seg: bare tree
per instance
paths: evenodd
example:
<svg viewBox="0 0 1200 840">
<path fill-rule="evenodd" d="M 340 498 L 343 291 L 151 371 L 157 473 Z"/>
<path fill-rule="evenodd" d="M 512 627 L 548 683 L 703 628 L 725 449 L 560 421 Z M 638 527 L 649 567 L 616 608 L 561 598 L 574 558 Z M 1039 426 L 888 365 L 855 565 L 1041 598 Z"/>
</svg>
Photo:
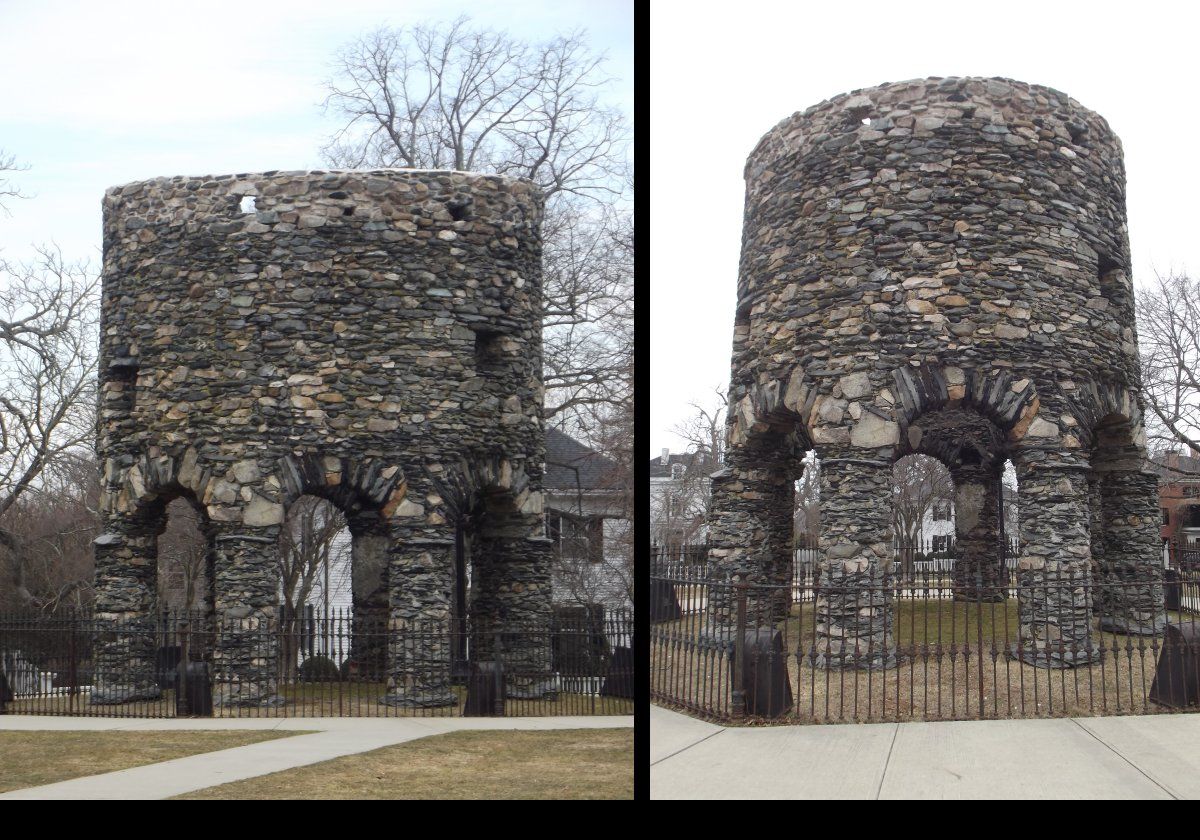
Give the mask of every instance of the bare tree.
<svg viewBox="0 0 1200 840">
<path fill-rule="evenodd" d="M 621 112 L 602 103 L 601 95 L 610 81 L 604 70 L 604 56 L 591 53 L 583 33 L 575 32 L 535 45 L 473 24 L 464 16 L 450 23 L 376 29 L 337 52 L 334 77 L 327 84 L 326 109 L 337 113 L 345 123 L 322 151 L 327 162 L 336 167 L 405 167 L 481 171 L 527 178 L 539 185 L 548 199 L 544 224 L 544 359 L 547 418 L 569 419 L 582 432 L 589 406 L 616 407 L 630 386 L 623 359 L 632 337 L 632 180 L 628 164 L 629 129 Z"/>
<path fill-rule="evenodd" d="M 1153 286 L 1139 290 L 1136 299 L 1136 309 L 1140 348 L 1143 394 L 1148 410 L 1146 428 L 1150 450 L 1173 450 L 1182 445 L 1191 454 L 1200 450 L 1200 285 L 1185 274 L 1171 274 L 1166 276 L 1157 275 Z"/>
<path fill-rule="evenodd" d="M 302 631 L 302 611 L 315 589 L 322 588 L 327 593 L 333 567 L 345 559 L 342 553 L 346 547 L 336 538 L 346 527 L 345 517 L 339 509 L 327 500 L 304 495 L 290 507 L 279 538 L 278 569 L 282 587 L 283 612 L 282 625 L 288 648 L 280 658 L 288 675 L 295 664 Z"/>
<path fill-rule="evenodd" d="M 924 455 L 910 455 L 898 460 L 894 466 L 893 505 L 893 527 L 901 546 L 911 547 L 920 543 L 925 518 L 938 504 L 951 505 L 954 492 L 954 485 L 948 469 L 937 459 Z M 906 567 L 911 561 L 911 551 L 904 551 L 905 573 L 912 570 Z"/>
<path fill-rule="evenodd" d="M 692 413 L 674 427 L 673 432 L 685 442 L 685 451 L 674 459 L 670 478 L 660 483 L 651 502 L 653 516 L 660 532 L 654 536 L 664 542 L 690 543 L 699 537 L 707 522 L 711 504 L 711 475 L 723 463 L 725 450 L 725 418 L 728 407 L 727 397 L 723 389 L 716 387 L 707 403 L 691 402 Z"/>
<path fill-rule="evenodd" d="M 636 484 L 634 472 L 634 401 L 631 394 L 615 408 L 593 406 L 588 408 L 589 425 L 593 427 L 592 448 L 613 463 L 591 490 L 602 494 L 595 502 L 587 503 L 581 491 L 573 507 L 580 516 L 577 521 L 567 525 L 574 531 L 575 545 L 570 544 L 572 534 L 560 533 L 563 543 L 553 578 L 571 599 L 582 604 L 602 604 L 619 592 L 626 604 L 632 604 L 636 579 L 634 528 L 636 509 Z M 583 516 L 585 510 L 599 512 L 602 505 L 602 520 Z M 627 360 L 632 378 L 632 353 Z"/>
<path fill-rule="evenodd" d="M 92 543 L 101 528 L 98 514 L 99 474 L 93 459 L 86 453 L 78 457 L 60 457 L 48 464 L 35 487 L 18 499 L 9 509 L 4 520 L 6 539 L 0 543 L 0 570 L 7 585 L 0 587 L 0 608 L 34 609 L 50 614 L 62 608 L 80 609 L 91 605 L 94 562 Z"/>
<path fill-rule="evenodd" d="M 201 516 L 187 499 L 178 498 L 168 503 L 166 527 L 157 542 L 159 603 L 164 608 L 189 612 L 199 609 L 202 605 L 199 597 L 207 581 L 208 540 L 201 530 Z"/>
<path fill-rule="evenodd" d="M 805 454 L 803 471 L 795 486 L 795 513 L 793 519 L 793 540 L 795 548 L 816 548 L 819 536 L 820 520 L 820 464 L 815 450 L 810 450 Z"/>
<path fill-rule="evenodd" d="M 26 198 L 19 188 L 5 173 L 24 171 L 28 169 L 28 165 L 19 164 L 15 156 L 0 149 L 0 211 L 8 212 L 6 200 L 13 199 Z"/>
<path fill-rule="evenodd" d="M 20 523 L 26 521 L 35 498 L 50 499 L 56 477 L 74 471 L 80 462 L 90 462 L 95 425 L 98 276 L 85 264 L 68 264 L 56 248 L 41 248 L 35 261 L 28 264 L 0 263 L 0 449 L 0 541 L 7 546 L 7 562 L 18 600 L 28 607 L 46 603 L 46 596 L 29 589 L 29 564 L 35 555 L 27 542 Z"/>
</svg>

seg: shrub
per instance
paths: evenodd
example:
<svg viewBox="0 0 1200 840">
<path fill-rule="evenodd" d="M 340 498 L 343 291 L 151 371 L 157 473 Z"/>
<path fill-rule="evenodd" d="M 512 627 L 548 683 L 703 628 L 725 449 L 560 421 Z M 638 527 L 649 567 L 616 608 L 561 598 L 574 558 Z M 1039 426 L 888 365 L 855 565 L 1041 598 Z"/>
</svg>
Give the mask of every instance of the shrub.
<svg viewBox="0 0 1200 840">
<path fill-rule="evenodd" d="M 299 668 L 299 677 L 301 682 L 315 682 L 338 681 L 340 677 L 339 669 L 335 662 L 326 656 L 314 656 L 304 661 Z"/>
</svg>

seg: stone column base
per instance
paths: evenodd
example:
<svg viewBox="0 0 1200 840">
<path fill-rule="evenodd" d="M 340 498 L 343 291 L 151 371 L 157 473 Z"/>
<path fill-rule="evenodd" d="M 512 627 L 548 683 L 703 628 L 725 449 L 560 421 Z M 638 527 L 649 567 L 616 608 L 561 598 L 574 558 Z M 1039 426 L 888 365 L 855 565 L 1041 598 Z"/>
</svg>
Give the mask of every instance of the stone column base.
<svg viewBox="0 0 1200 840">
<path fill-rule="evenodd" d="M 230 689 L 223 686 L 215 686 L 213 694 L 213 707 L 236 708 L 275 708 L 287 705 L 287 701 L 280 695 L 273 693 L 265 693 L 260 689 L 250 686 Z"/>
<path fill-rule="evenodd" d="M 92 692 L 89 699 L 89 705 L 117 705 L 131 702 L 158 699 L 163 695 L 157 685 L 151 686 L 132 684 L 109 684 L 96 687 Z"/>
<path fill-rule="evenodd" d="M 1056 649 L 1053 642 L 1040 642 L 1028 641 L 1012 646 L 1007 653 L 1012 658 L 1032 666 L 1045 669 L 1060 669 L 1090 666 L 1102 662 L 1101 651 L 1088 640 L 1086 645 L 1074 650 L 1065 643 Z"/>
<path fill-rule="evenodd" d="M 436 708 L 459 705 L 460 697 L 447 685 L 443 687 L 424 687 L 410 691 L 398 691 L 392 690 L 379 700 L 380 704 L 400 708 Z"/>
</svg>

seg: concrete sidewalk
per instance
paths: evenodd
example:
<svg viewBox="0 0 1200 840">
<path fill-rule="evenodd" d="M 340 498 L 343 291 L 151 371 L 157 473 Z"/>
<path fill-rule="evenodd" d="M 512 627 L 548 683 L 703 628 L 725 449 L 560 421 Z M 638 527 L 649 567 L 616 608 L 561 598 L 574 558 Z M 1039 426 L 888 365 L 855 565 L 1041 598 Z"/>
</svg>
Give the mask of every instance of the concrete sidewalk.
<svg viewBox="0 0 1200 840">
<path fill-rule="evenodd" d="M 633 727 L 633 716 L 604 716 L 504 718 L 327 718 L 166 719 L 152 720 L 21 716 L 0 716 L 0 730 L 112 731 L 145 732 L 149 731 L 266 729 L 281 731 L 308 731 L 312 733 L 212 752 L 0 794 L 1 799 L 162 799 L 201 789 L 431 736 L 465 730 L 547 730 Z"/>
<path fill-rule="evenodd" d="M 1200 715 L 1172 714 L 1121 717 L 766 727 L 724 727 L 651 706 L 651 797 L 657 799 L 726 799 L 749 798 L 848 799 L 1200 799 Z"/>
</svg>

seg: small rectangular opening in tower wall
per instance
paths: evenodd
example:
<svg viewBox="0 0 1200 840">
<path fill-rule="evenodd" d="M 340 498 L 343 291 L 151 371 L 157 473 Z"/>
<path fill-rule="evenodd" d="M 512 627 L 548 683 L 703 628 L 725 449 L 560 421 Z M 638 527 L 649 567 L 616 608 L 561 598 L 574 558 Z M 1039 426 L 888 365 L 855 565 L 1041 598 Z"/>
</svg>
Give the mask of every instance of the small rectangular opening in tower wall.
<svg viewBox="0 0 1200 840">
<path fill-rule="evenodd" d="M 1110 257 L 1102 254 L 1098 257 L 1097 271 L 1100 295 L 1115 306 L 1122 306 L 1126 301 L 1125 279 L 1122 267 Z"/>
<path fill-rule="evenodd" d="M 256 198 L 253 196 L 243 196 L 240 201 L 239 207 L 239 211 L 244 214 L 252 213 L 256 212 Z"/>
<path fill-rule="evenodd" d="M 124 412 L 131 412 L 134 407 L 136 394 L 136 383 L 138 372 L 138 366 L 130 361 L 120 361 L 110 365 L 108 371 L 108 379 L 110 383 L 119 383 L 118 387 L 122 394 L 121 407 Z"/>
<path fill-rule="evenodd" d="M 503 343 L 503 334 L 499 332 L 486 330 L 478 330 L 475 334 L 475 361 L 477 370 L 481 372 L 495 371 L 502 367 L 504 362 Z"/>
</svg>

